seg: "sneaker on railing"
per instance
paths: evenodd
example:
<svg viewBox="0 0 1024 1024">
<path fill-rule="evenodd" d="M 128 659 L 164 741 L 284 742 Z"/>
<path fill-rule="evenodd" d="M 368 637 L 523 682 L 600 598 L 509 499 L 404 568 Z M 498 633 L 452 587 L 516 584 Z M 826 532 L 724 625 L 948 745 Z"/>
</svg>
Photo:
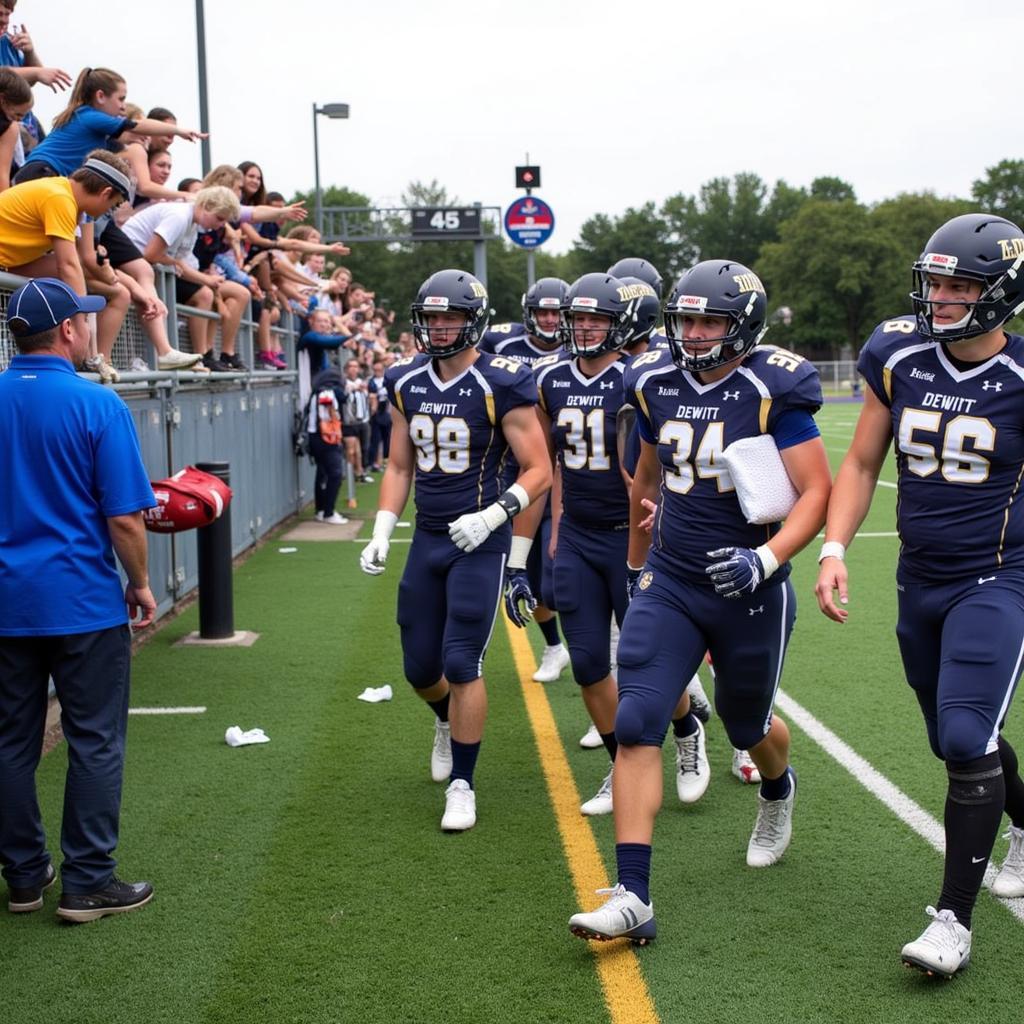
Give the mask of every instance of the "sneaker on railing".
<svg viewBox="0 0 1024 1024">
<path fill-rule="evenodd" d="M 220 361 L 233 372 L 244 372 L 248 370 L 247 366 L 239 356 L 235 353 L 222 353 L 220 357 Z"/>
<path fill-rule="evenodd" d="M 199 354 L 181 351 L 173 348 L 166 353 L 158 357 L 158 369 L 163 370 L 193 370 L 203 361 L 203 356 Z"/>
<path fill-rule="evenodd" d="M 119 372 L 107 361 L 102 353 L 99 353 L 86 359 L 83 363 L 84 368 L 99 375 L 101 384 L 110 384 L 117 383 L 120 379 Z"/>
</svg>

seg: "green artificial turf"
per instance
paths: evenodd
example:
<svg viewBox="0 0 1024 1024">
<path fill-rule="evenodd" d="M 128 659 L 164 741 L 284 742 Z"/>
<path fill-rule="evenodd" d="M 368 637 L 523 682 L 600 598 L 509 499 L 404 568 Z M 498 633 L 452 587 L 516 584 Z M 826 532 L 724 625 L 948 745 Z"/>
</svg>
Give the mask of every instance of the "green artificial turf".
<svg viewBox="0 0 1024 1024">
<path fill-rule="evenodd" d="M 370 579 L 358 571 L 359 543 L 295 543 L 292 555 L 272 541 L 235 571 L 235 625 L 261 633 L 252 649 L 173 648 L 172 643 L 198 624 L 194 607 L 162 630 L 135 658 L 133 705 L 206 705 L 205 716 L 131 718 L 119 859 L 123 877 L 152 879 L 157 898 L 140 912 L 79 927 L 56 924 L 54 889 L 41 913 L 0 916 L 0 1020 L 13 1024 L 205 1022 L 507 1022 L 607 1022 L 591 949 L 566 930 L 576 901 L 502 623 L 486 662 L 491 714 L 478 770 L 479 825 L 464 836 L 439 833 L 444 788 L 428 779 L 432 716 L 403 683 L 393 602 L 408 544 L 396 543 L 385 575 Z M 732 779 L 727 738 L 716 718 L 707 728 L 713 780 L 702 803 L 684 809 L 675 799 L 669 743 L 665 753 L 665 804 L 656 830 L 652 884 L 660 938 L 637 955 L 661 1021 L 852 1022 L 1017 1019 L 1024 994 L 1022 923 L 984 892 L 975 915 L 975 963 L 952 983 L 933 982 L 900 968 L 899 947 L 925 927 L 924 906 L 938 895 L 941 858 L 798 729 L 793 729 L 793 761 L 800 778 L 793 843 L 781 864 L 763 872 L 745 868 L 744 852 L 755 812 L 756 790 Z M 863 538 L 850 548 L 851 621 L 841 628 L 823 619 L 813 599 L 815 544 L 794 565 L 799 614 L 781 687 L 933 815 L 941 815 L 945 770 L 929 753 L 916 704 L 902 676 L 895 639 L 895 538 Z M 608 768 L 604 752 L 578 748 L 588 722 L 569 672 L 546 689 L 580 793 L 590 797 Z M 65 753 L 63 745 L 45 758 L 38 775 L 41 802 L 56 860 Z M 858 407 L 830 404 L 820 417 L 835 466 L 845 449 Z M 895 490 L 880 488 L 865 531 L 894 530 Z M 231 749 L 222 740 L 228 725 L 262 726 L 272 739 L 267 745 Z M 611 817 L 592 821 L 605 866 L 615 871 Z M 385 683 L 396 691 L 392 702 L 372 705 L 355 700 L 363 688 Z M 371 515 L 375 488 L 360 487 L 360 514 Z M 1017 708 L 1006 735 L 1024 746 Z M 539 654 L 542 636 L 531 626 L 529 638 Z"/>
</svg>

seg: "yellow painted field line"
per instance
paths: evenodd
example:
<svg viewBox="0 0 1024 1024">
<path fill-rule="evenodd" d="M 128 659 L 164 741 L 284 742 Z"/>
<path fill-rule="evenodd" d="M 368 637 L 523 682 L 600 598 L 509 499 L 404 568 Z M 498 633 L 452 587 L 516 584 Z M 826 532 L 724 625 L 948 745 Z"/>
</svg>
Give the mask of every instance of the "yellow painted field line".
<svg viewBox="0 0 1024 1024">
<path fill-rule="evenodd" d="M 542 766 L 579 905 L 587 911 L 604 902 L 594 891 L 610 884 L 590 823 L 579 811 L 580 798 L 543 685 L 531 680 L 537 664 L 524 631 L 504 619 L 529 718 L 539 751 Z M 612 1024 L 660 1024 L 634 949 L 627 942 L 617 941 L 610 943 L 591 943 Z M 566 941 L 572 941 L 566 928 Z"/>
</svg>

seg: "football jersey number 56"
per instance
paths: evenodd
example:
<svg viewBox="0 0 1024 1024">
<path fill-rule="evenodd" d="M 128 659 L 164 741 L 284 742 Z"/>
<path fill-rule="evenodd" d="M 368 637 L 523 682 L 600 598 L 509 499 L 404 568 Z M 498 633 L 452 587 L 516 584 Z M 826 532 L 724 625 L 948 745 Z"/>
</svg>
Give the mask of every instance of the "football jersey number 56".
<svg viewBox="0 0 1024 1024">
<path fill-rule="evenodd" d="M 691 461 L 695 438 L 694 426 L 689 422 L 668 420 L 662 424 L 659 434 L 659 445 L 672 446 L 672 460 L 675 470 L 664 469 L 664 484 L 674 493 L 685 494 L 691 490 L 695 481 L 695 475 L 703 479 L 714 478 L 720 493 L 734 490 L 734 485 L 727 469 L 720 462 L 724 446 L 724 424 L 720 422 L 709 422 L 694 457 Z"/>
</svg>

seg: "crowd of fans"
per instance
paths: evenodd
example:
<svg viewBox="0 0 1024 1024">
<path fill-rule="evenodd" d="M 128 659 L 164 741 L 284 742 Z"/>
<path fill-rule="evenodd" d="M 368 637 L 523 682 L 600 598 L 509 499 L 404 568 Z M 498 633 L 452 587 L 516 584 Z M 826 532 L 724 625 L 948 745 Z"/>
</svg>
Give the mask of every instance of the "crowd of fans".
<svg viewBox="0 0 1024 1024">
<path fill-rule="evenodd" d="M 301 203 L 288 204 L 280 192 L 268 191 L 260 166 L 251 160 L 215 167 L 205 178 L 174 180 L 174 139 L 198 140 L 200 132 L 180 127 L 172 111 L 158 105 L 145 110 L 129 102 L 125 76 L 107 68 L 84 68 L 75 76 L 44 64 L 25 26 L 15 22 L 16 0 L 0 0 L 0 268 L 25 277 L 56 276 L 78 292 L 102 295 L 107 301 L 95 324 L 94 352 L 85 365 L 107 383 L 120 379 L 113 363 L 114 343 L 132 305 L 162 370 L 199 373 L 248 371 L 237 349 L 237 334 L 244 318 L 256 325 L 254 356 L 257 370 L 282 370 L 288 365 L 273 327 L 291 316 L 314 374 L 330 363 L 355 366 L 343 373 L 368 400 L 375 361 L 387 365 L 397 351 L 409 351 L 405 335 L 392 344 L 388 334 L 395 316 L 374 306 L 374 293 L 332 262 L 350 252 L 342 243 L 324 244 Z M 173 347 L 167 309 L 156 286 L 156 266 L 168 267 L 175 275 L 175 297 L 191 352 Z M 68 92 L 68 103 L 47 131 L 32 112 L 34 87 Z M 377 462 L 368 437 L 358 447 L 358 477 Z M 366 411 L 361 405 L 354 413 L 360 440 Z"/>
</svg>

